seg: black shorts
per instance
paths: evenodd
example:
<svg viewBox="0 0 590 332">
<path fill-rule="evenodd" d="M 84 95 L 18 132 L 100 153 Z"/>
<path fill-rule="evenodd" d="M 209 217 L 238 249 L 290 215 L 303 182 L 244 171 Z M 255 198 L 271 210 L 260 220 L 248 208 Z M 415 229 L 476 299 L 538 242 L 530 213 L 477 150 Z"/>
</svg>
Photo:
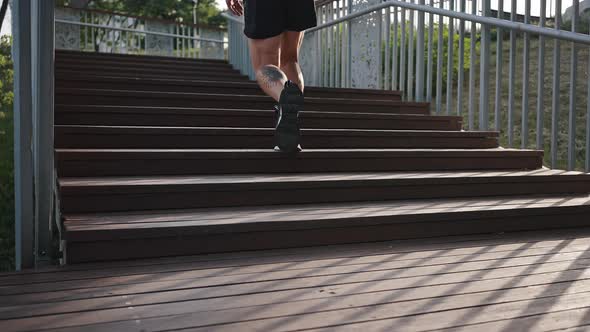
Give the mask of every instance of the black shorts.
<svg viewBox="0 0 590 332">
<path fill-rule="evenodd" d="M 286 31 L 303 31 L 312 27 L 315 27 L 317 23 L 314 0 L 244 0 L 244 7 L 245 27 L 244 32 L 247 37 L 253 39 L 263 39 L 277 36 Z"/>
</svg>

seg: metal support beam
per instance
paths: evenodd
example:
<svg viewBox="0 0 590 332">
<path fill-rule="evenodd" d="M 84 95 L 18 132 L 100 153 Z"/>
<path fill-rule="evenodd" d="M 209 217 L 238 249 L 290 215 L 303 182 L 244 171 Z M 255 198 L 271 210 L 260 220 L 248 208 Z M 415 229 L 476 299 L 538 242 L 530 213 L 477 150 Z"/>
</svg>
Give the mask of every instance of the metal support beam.
<svg viewBox="0 0 590 332">
<path fill-rule="evenodd" d="M 51 253 L 51 238 L 52 232 L 51 227 L 54 207 L 53 196 L 55 182 L 54 175 L 54 111 L 53 107 L 54 81 L 54 0 L 32 0 L 31 5 L 32 29 L 31 33 L 32 49 L 31 59 L 32 63 L 32 109 L 34 125 L 34 163 L 35 185 L 35 242 L 37 264 L 41 261 L 48 261 Z"/>
<path fill-rule="evenodd" d="M 13 3 L 13 54 L 15 75 L 14 80 L 14 145 L 15 203 L 15 238 L 16 270 L 34 267 L 34 197 L 33 176 L 34 172 L 33 163 L 33 129 L 32 106 L 31 63 L 31 0 L 20 0 Z"/>
<path fill-rule="evenodd" d="M 15 135 L 15 226 L 16 248 L 16 270 L 37 267 L 39 262 L 49 259 L 52 233 L 51 229 L 54 213 L 54 194 L 55 182 L 54 169 L 53 134 L 54 115 L 53 111 L 54 79 L 54 0 L 20 0 L 14 2 L 13 15 L 13 51 L 15 79 L 14 127 Z"/>
</svg>

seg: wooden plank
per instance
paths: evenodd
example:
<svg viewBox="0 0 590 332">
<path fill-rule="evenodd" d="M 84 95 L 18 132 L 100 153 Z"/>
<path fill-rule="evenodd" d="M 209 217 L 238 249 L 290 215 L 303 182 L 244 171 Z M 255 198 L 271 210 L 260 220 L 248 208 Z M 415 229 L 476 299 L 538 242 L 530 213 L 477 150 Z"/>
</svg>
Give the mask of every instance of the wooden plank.
<svg viewBox="0 0 590 332">
<path fill-rule="evenodd" d="M 61 105 L 56 105 L 56 123 L 76 125 L 82 124 L 119 125 L 188 126 L 200 126 L 213 127 L 218 126 L 235 127 L 273 128 L 273 114 L 271 110 L 249 110 L 210 108 L 165 107 L 133 106 L 81 105 Z M 341 129 L 379 129 L 454 130 L 460 130 L 460 118 L 454 117 L 373 113 L 335 112 L 324 112 L 304 111 L 299 115 L 304 128 Z"/>
<path fill-rule="evenodd" d="M 428 217 L 435 216 L 438 221 L 448 221 L 461 219 L 460 213 L 478 212 L 486 211 L 488 217 L 492 217 L 494 213 L 511 214 L 526 214 L 527 209 L 533 210 L 542 209 L 548 213 L 569 207 L 590 207 L 590 199 L 588 195 L 574 196 L 490 197 L 465 199 L 423 200 L 318 204 L 309 204 L 290 206 L 269 206 L 182 210 L 172 211 L 126 212 L 106 214 L 84 214 L 67 216 L 66 223 L 70 225 L 70 229 L 106 229 L 114 229 L 134 224 L 139 228 L 144 224 L 151 226 L 164 226 L 168 223 L 183 223 L 188 226 L 207 226 L 256 223 L 277 224 L 281 222 L 297 222 L 297 225 L 285 225 L 287 229 L 307 228 L 304 221 L 316 221 L 314 227 L 321 226 L 322 220 L 327 227 L 334 219 L 343 222 L 348 219 L 351 226 L 358 224 L 362 226 L 379 223 L 378 217 L 400 217 L 399 223 L 426 221 Z M 249 227 L 249 231 L 269 229 L 263 228 Z M 389 219 L 388 223 L 395 222 L 395 219 Z M 413 219 L 407 218 L 414 215 Z"/>
<path fill-rule="evenodd" d="M 513 259 L 513 264 L 521 261 L 522 265 L 508 266 L 505 260 L 500 260 L 495 263 L 478 262 L 445 266 L 431 266 L 391 270 L 363 271 L 359 269 L 353 273 L 333 274 L 272 280 L 263 280 L 265 277 L 253 278 L 241 282 L 225 283 L 229 278 L 206 278 L 171 280 L 160 281 L 156 278 L 139 283 L 108 285 L 99 287 L 79 288 L 57 291 L 48 290 L 43 292 L 2 295 L 0 303 L 15 306 L 49 302 L 104 298 L 101 305 L 93 308 L 100 308 L 106 304 L 128 299 L 134 294 L 141 297 L 149 293 L 158 297 L 158 302 L 204 299 L 259 293 L 264 293 L 271 297 L 271 293 L 298 289 L 301 293 L 316 294 L 313 289 L 339 288 L 344 285 L 349 285 L 353 288 L 364 285 L 361 289 L 368 288 L 373 284 L 377 287 L 382 287 L 383 283 L 388 283 L 386 287 L 398 289 L 477 281 L 490 280 L 494 279 L 550 273 L 572 274 L 581 278 L 588 278 L 586 268 L 590 260 L 580 255 L 569 254 L 567 259 L 544 262 L 549 258 L 545 256 L 535 259 L 517 258 Z M 291 275 L 296 276 L 296 272 L 291 270 Z M 151 302 L 157 301 L 150 297 Z"/>
<path fill-rule="evenodd" d="M 56 104 L 124 105 L 135 106 L 143 106 L 190 107 L 196 105 L 203 107 L 254 109 L 267 109 L 272 110 L 276 102 L 271 98 L 266 96 L 195 93 L 165 92 L 85 89 L 68 89 L 56 88 Z M 347 99 L 305 98 L 305 109 L 312 111 L 321 111 L 379 113 L 416 114 L 427 116 L 430 112 L 428 103 L 419 103 L 395 101 Z"/>
<path fill-rule="evenodd" d="M 439 149 L 435 150 L 417 149 L 364 149 L 350 150 L 346 149 L 330 150 L 322 149 L 306 150 L 295 155 L 278 153 L 270 149 L 263 150 L 166 149 L 56 149 L 59 176 L 106 176 L 151 175 L 214 174 L 236 174 L 318 172 L 357 172 L 451 170 L 500 170 L 537 169 L 542 166 L 542 151 L 511 150 L 505 149 L 467 150 Z"/>
<path fill-rule="evenodd" d="M 304 301 L 293 301 L 284 297 L 286 302 L 273 303 L 269 305 L 258 305 L 236 306 L 220 311 L 205 307 L 202 300 L 200 307 L 198 302 L 161 303 L 156 305 L 138 306 L 128 303 L 123 307 L 99 312 L 64 314 L 53 316 L 26 318 L 11 322 L 6 328 L 18 328 L 32 329 L 41 327 L 52 328 L 91 324 L 99 324 L 94 328 L 125 330 L 140 319 L 142 328 L 154 329 L 151 324 L 159 321 L 161 325 L 157 328 L 213 327 L 222 324 L 228 324 L 229 329 L 238 328 L 249 330 L 276 330 L 278 326 L 300 324 L 306 327 L 344 325 L 356 322 L 363 323 L 369 315 L 374 315 L 371 320 L 405 318 L 405 326 L 414 322 L 412 315 L 428 315 L 446 311 L 450 317 L 443 321 L 452 326 L 457 326 L 457 318 L 463 315 L 470 324 L 472 320 L 486 321 L 490 317 L 485 314 L 495 309 L 519 318 L 518 311 L 526 312 L 525 306 L 518 306 L 523 302 L 536 307 L 537 312 L 545 313 L 542 308 L 550 311 L 571 309 L 568 306 L 561 307 L 561 303 L 575 301 L 577 305 L 587 298 L 590 291 L 590 284 L 586 279 L 572 282 L 554 283 L 523 287 L 511 287 L 481 292 L 454 293 L 442 292 L 442 297 L 438 296 L 441 286 L 409 290 L 377 292 L 312 299 Z M 413 292 L 415 296 L 421 293 L 421 298 L 410 300 L 400 300 L 408 297 L 408 292 Z M 504 287 L 512 286 L 510 281 L 504 280 Z M 119 321 L 105 326 L 104 322 Z M 455 291 L 461 292 L 461 287 L 455 286 Z M 130 313 L 134 317 L 134 321 L 129 320 Z M 436 291 L 429 294 L 429 290 Z M 171 316 L 175 317 L 172 323 Z"/>
<path fill-rule="evenodd" d="M 161 177 L 143 177 L 139 176 L 129 177 L 105 178 L 60 178 L 60 184 L 65 187 L 70 188 L 91 186 L 97 189 L 104 187 L 120 185 L 128 185 L 149 186 L 155 184 L 171 185 L 176 184 L 211 184 L 283 182 L 288 183 L 311 182 L 329 182 L 340 183 L 340 181 L 384 181 L 398 179 L 412 184 L 424 180 L 433 181 L 433 183 L 443 183 L 449 179 L 470 178 L 472 182 L 481 179 L 488 181 L 507 181 L 516 181 L 528 178 L 538 178 L 543 180 L 558 179 L 562 181 L 580 181 L 590 176 L 582 172 L 542 169 L 532 171 L 496 171 L 430 172 L 395 172 L 373 173 L 340 173 L 336 174 L 312 173 L 303 175 L 299 174 L 283 174 L 275 175 L 257 174 L 245 176 L 239 175 L 183 176 Z"/>
<path fill-rule="evenodd" d="M 131 75 L 136 79 L 150 78 L 157 79 L 172 79 L 180 77 L 178 76 L 189 78 L 198 78 L 191 74 L 186 74 L 172 73 L 164 71 L 151 73 L 149 72 L 134 72 L 116 71 L 106 72 L 103 70 L 97 69 L 93 71 L 86 70 L 83 74 L 87 76 L 103 75 L 107 73 L 112 76 L 121 77 L 127 77 Z M 215 79 L 218 81 L 245 82 L 250 82 L 248 76 L 231 73 L 229 74 L 221 73 L 216 75 Z M 59 73 L 68 76 L 81 75 L 80 70 L 76 69 L 61 69 Z M 204 79 L 209 78 L 206 76 L 202 76 L 199 78 Z"/>
<path fill-rule="evenodd" d="M 145 74 L 154 76 L 163 74 L 167 75 L 172 74 L 181 77 L 186 76 L 198 79 L 198 78 L 205 79 L 212 76 L 233 76 L 239 79 L 244 77 L 239 71 L 227 66 L 205 65 L 199 67 L 185 66 L 163 66 L 159 64 L 149 64 L 149 67 L 143 67 L 132 64 L 130 65 L 126 64 L 112 65 L 97 63 L 99 64 L 89 63 L 70 63 L 55 62 L 55 71 L 60 73 L 63 69 L 67 74 L 71 71 L 76 71 L 81 74 L 97 72 L 104 74 L 124 74 L 133 76 L 139 74 Z"/>
<path fill-rule="evenodd" d="M 434 216 L 431 221 L 412 222 L 399 224 L 392 223 L 368 224 L 358 227 L 323 227 L 302 229 L 306 225 L 298 223 L 289 225 L 293 229 L 289 230 L 276 228 L 277 224 L 272 224 L 274 230 L 241 232 L 235 225 L 223 226 L 215 230 L 220 234 L 213 234 L 214 226 L 210 234 L 196 235 L 205 229 L 201 226 L 179 228 L 172 222 L 166 228 L 157 227 L 121 228 L 117 230 L 110 229 L 102 231 L 94 230 L 90 233 L 70 232 L 66 235 L 78 241 L 88 241 L 109 233 L 109 241 L 81 242 L 69 241 L 70 249 L 68 256 L 69 262 L 83 262 L 89 258 L 96 260 L 122 259 L 225 252 L 298 247 L 399 239 L 431 237 L 435 236 L 500 232 L 587 226 L 588 211 L 577 207 L 569 207 L 550 214 L 543 207 L 535 211 L 529 210 L 525 215 L 509 215 L 511 212 L 495 213 L 492 218 L 487 210 L 485 219 L 481 212 L 471 214 L 462 214 L 458 220 L 440 221 Z M 555 220 L 558 216 L 560 221 L 559 227 L 555 225 Z M 379 221 L 386 222 L 387 218 Z"/>
<path fill-rule="evenodd" d="M 579 174 L 564 175 L 535 171 L 531 172 L 491 172 L 486 177 L 484 172 L 459 172 L 455 174 L 433 173 L 415 174 L 396 173 L 382 174 L 376 173 L 333 175 L 312 174 L 308 179 L 301 175 L 287 175 L 273 176 L 255 175 L 251 178 L 240 176 L 151 177 L 113 178 L 91 178 L 87 181 L 82 178 L 60 180 L 62 195 L 62 211 L 66 216 L 75 213 L 100 213 L 120 211 L 201 208 L 239 206 L 248 206 L 344 202 L 423 199 L 432 198 L 442 199 L 447 198 L 493 196 L 589 193 L 590 189 L 590 176 Z"/>
<path fill-rule="evenodd" d="M 174 78 L 147 79 L 138 80 L 130 76 L 123 76 L 119 77 L 115 76 L 98 75 L 88 76 L 72 76 L 56 73 L 56 86 L 66 88 L 92 88 L 115 89 L 120 86 L 123 89 L 128 89 L 134 86 L 133 90 L 143 90 L 147 89 L 160 91 L 193 92 L 197 91 L 205 93 L 218 93 L 221 89 L 227 93 L 245 94 L 242 91 L 247 91 L 252 94 L 264 94 L 256 82 L 227 82 L 211 80 L 198 80 L 187 78 L 182 79 Z M 324 97 L 333 98 L 366 99 L 397 100 L 401 100 L 401 92 L 390 90 L 381 90 L 342 88 L 314 87 L 306 87 L 305 92 L 306 96 L 320 98 Z M 143 87 L 140 89 L 134 87 Z"/>
<path fill-rule="evenodd" d="M 574 246 L 570 243 L 566 248 L 547 247 L 549 248 L 516 250 L 490 253 L 486 252 L 446 257 L 433 257 L 431 253 L 420 258 L 397 258 L 383 255 L 355 258 L 326 260 L 295 263 L 270 264 L 240 267 L 215 268 L 211 267 L 184 265 L 171 270 L 152 271 L 145 269 L 141 274 L 139 270 L 128 272 L 136 272 L 132 275 L 121 275 L 114 277 L 99 277 L 89 273 L 86 278 L 70 280 L 64 279 L 54 280 L 49 284 L 45 283 L 27 284 L 20 286 L 0 287 L 0 295 L 13 295 L 27 293 L 43 292 L 49 289 L 55 291 L 138 283 L 148 280 L 156 280 L 160 281 L 196 279 L 207 280 L 227 284 L 246 282 L 256 282 L 272 280 L 300 278 L 323 275 L 332 275 L 352 273 L 359 271 L 396 270 L 403 269 L 432 268 L 439 268 L 444 267 L 453 269 L 457 268 L 476 269 L 487 264 L 498 266 L 522 265 L 544 259 L 548 262 L 568 260 L 572 258 L 585 259 L 590 257 L 585 251 L 587 247 L 583 245 Z M 84 276 L 79 274 L 78 278 Z"/>
<path fill-rule="evenodd" d="M 155 127 L 107 126 L 69 126 L 57 125 L 56 129 L 55 146 L 59 148 L 200 148 L 205 149 L 214 148 L 265 148 L 272 147 L 274 143 L 274 129 L 268 128 L 251 128 Z M 498 148 L 497 133 L 487 132 L 419 131 L 327 129 L 301 129 L 302 143 L 307 149 L 324 148 L 460 148 L 469 149 Z"/>
<path fill-rule="evenodd" d="M 299 265 L 304 263 L 318 261 L 321 265 L 324 260 L 339 260 L 346 262 L 363 257 L 382 256 L 390 260 L 403 259 L 414 259 L 428 257 L 446 257 L 472 254 L 485 248 L 487 253 L 511 251 L 516 254 L 522 251 L 520 247 L 525 243 L 529 249 L 539 249 L 555 247 L 567 241 L 567 247 L 590 244 L 590 229 L 562 229 L 549 232 L 543 231 L 533 231 L 518 233 L 486 234 L 413 240 L 403 240 L 374 243 L 363 243 L 351 245 L 342 245 L 249 252 L 240 252 L 228 254 L 215 254 L 195 256 L 186 256 L 128 261 L 71 265 L 63 267 L 47 267 L 37 270 L 0 274 L 0 286 L 48 282 L 59 280 L 69 280 L 115 276 L 146 272 L 162 272 L 187 269 L 232 268 L 271 264 Z"/>
</svg>

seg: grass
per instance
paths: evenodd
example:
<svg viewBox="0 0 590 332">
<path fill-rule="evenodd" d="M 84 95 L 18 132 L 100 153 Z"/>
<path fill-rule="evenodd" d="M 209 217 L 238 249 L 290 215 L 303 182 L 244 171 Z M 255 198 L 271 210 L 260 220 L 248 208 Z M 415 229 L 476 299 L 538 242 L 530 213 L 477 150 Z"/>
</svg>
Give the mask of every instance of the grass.
<svg viewBox="0 0 590 332">
<path fill-rule="evenodd" d="M 513 147 L 520 149 L 523 135 L 527 135 L 528 141 L 526 148 L 536 148 L 536 142 L 538 83 L 539 61 L 538 57 L 540 46 L 539 40 L 535 37 L 531 38 L 529 62 L 530 72 L 528 79 L 529 85 L 529 99 L 527 105 L 523 105 L 523 98 L 524 40 L 521 34 L 517 40 L 514 88 L 514 140 Z M 590 56 L 588 47 L 579 47 L 577 78 L 574 91 L 576 130 L 575 140 L 576 152 L 576 170 L 584 171 L 585 166 L 586 134 L 587 108 L 588 102 L 589 60 Z M 559 93 L 558 136 L 557 148 L 558 154 L 558 160 L 556 168 L 563 169 L 567 168 L 568 133 L 570 101 L 571 43 L 562 41 L 560 47 L 561 53 L 559 79 L 560 84 Z M 554 41 L 546 39 L 546 49 L 543 93 L 541 97 L 543 108 L 543 128 L 545 159 L 545 165 L 550 165 L 551 132 L 553 83 L 553 53 L 555 49 Z M 502 68 L 502 84 L 500 110 L 501 120 L 500 141 L 502 146 L 509 147 L 508 140 L 508 106 L 510 98 L 509 89 L 509 74 L 510 44 L 509 40 L 505 40 L 503 45 Z M 496 61 L 497 44 L 493 42 L 490 70 L 490 114 L 489 123 L 493 129 L 494 119 L 497 68 Z M 468 72 L 466 70 L 462 113 L 467 130 L 468 118 Z M 479 55 L 476 65 L 476 84 L 475 103 L 479 106 Z M 523 122 L 522 117 L 523 110 L 529 110 L 526 119 L 528 126 L 528 132 L 523 134 L 522 129 Z M 457 113 L 456 81 L 454 90 L 452 115 Z M 475 108 L 475 128 L 478 128 L 478 106 Z M 443 96 L 443 113 L 445 113 L 446 96 Z"/>
</svg>

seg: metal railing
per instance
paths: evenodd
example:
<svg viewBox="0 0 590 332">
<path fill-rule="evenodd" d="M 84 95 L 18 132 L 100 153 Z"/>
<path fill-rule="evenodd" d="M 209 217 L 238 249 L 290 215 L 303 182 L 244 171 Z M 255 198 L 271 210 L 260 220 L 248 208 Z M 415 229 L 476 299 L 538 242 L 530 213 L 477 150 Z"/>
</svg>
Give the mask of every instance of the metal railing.
<svg viewBox="0 0 590 332">
<path fill-rule="evenodd" d="M 551 17 L 547 15 L 547 0 L 534 1 L 539 15 L 532 16 L 531 0 L 498 0 L 497 10 L 492 10 L 491 0 L 333 0 L 320 2 L 317 8 L 318 26 L 307 31 L 300 53 L 300 61 L 307 85 L 318 86 L 402 90 L 405 100 L 432 102 L 433 113 L 463 116 L 466 130 L 496 130 L 500 132 L 502 146 L 546 150 L 546 164 L 553 168 L 563 168 L 590 171 L 590 89 L 588 68 L 590 63 L 590 35 L 578 32 L 589 28 L 580 25 L 579 0 L 573 0 L 571 29 L 564 30 L 561 14 Z M 238 69 L 254 78 L 247 50 L 247 41 L 241 32 L 243 21 L 227 14 L 229 29 L 229 60 Z M 555 1 L 554 13 L 562 13 L 561 1 Z M 518 12 L 518 3 L 525 7 Z"/>
<path fill-rule="evenodd" d="M 226 32 L 222 29 L 202 27 L 174 22 L 125 15 L 103 11 L 83 10 L 68 8 L 56 8 L 56 49 L 62 49 L 109 53 L 132 54 L 159 55 L 187 58 L 201 58 L 226 59 Z"/>
</svg>

